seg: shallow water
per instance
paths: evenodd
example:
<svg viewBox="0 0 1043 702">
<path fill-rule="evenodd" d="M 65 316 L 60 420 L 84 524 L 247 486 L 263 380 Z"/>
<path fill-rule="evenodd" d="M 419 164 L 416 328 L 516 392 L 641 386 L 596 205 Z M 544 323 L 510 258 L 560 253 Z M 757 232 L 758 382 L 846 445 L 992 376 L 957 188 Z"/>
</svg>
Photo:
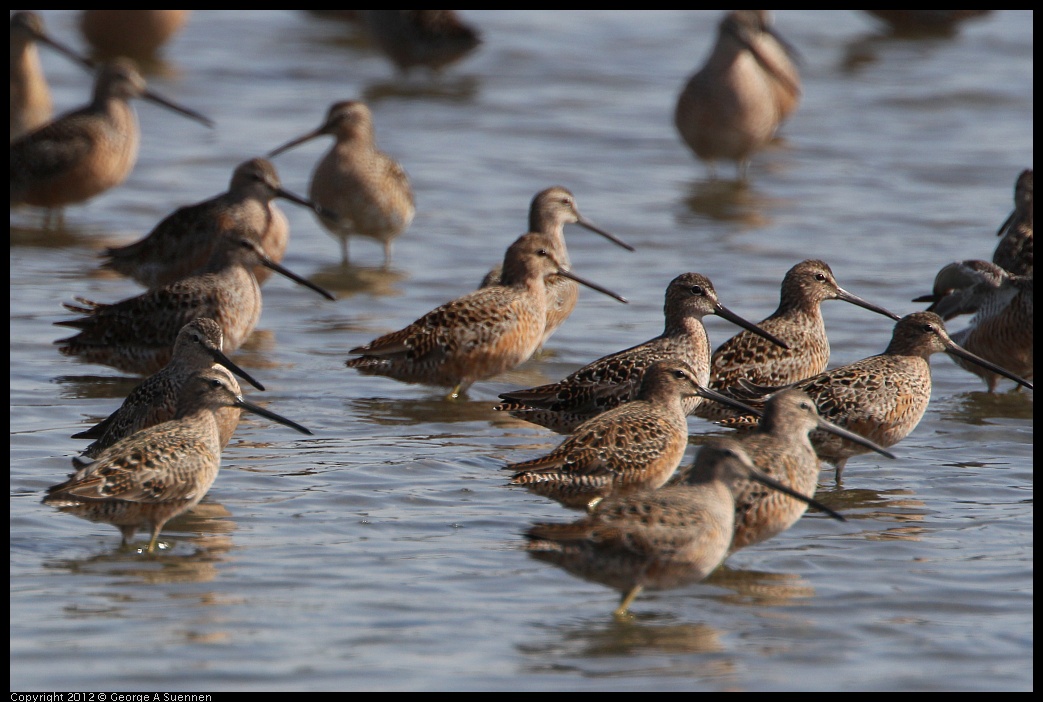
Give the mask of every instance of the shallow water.
<svg viewBox="0 0 1043 702">
<path fill-rule="evenodd" d="M 490 411 L 498 392 L 557 379 L 593 359 L 661 332 L 663 292 L 670 279 L 688 269 L 709 275 L 726 307 L 755 322 L 774 310 L 783 273 L 803 257 L 824 258 L 846 290 L 905 315 L 944 263 L 992 256 L 996 230 L 1011 209 L 1014 179 L 1032 163 L 1032 14 L 1000 11 L 949 38 L 893 39 L 858 11 L 776 13 L 777 27 L 803 54 L 804 98 L 776 146 L 753 160 L 750 187 L 710 181 L 672 129 L 676 92 L 710 49 L 717 12 L 465 12 L 484 34 L 484 46 L 437 81 L 399 78 L 349 25 L 297 12 L 197 12 L 150 73 L 155 89 L 216 120 L 212 131 L 146 103 L 137 107 L 144 137 L 137 167 L 124 185 L 66 214 L 65 229 L 43 233 L 30 210 L 11 213 L 11 690 L 855 690 L 1029 690 L 1033 688 L 1032 392 L 987 394 L 980 379 L 935 356 L 933 401 L 918 428 L 894 448 L 894 462 L 872 455 L 851 459 L 840 486 L 823 470 L 818 498 L 849 517 L 843 525 L 811 512 L 785 534 L 734 555 L 711 582 L 640 596 L 627 623 L 612 620 L 618 594 L 525 556 L 519 535 L 531 522 L 575 517 L 553 503 L 506 487 L 501 465 L 548 452 L 562 437 Z M 365 239 L 352 242 L 353 269 L 340 269 L 338 245 L 304 210 L 286 204 L 293 234 L 284 265 L 338 293 L 333 304 L 279 277 L 267 281 L 258 331 L 233 358 L 269 388 L 246 395 L 315 431 L 308 439 L 258 417 L 245 418 L 223 457 L 222 471 L 203 504 L 165 529 L 166 551 L 154 559 L 118 551 L 118 531 L 63 515 L 39 504 L 44 488 L 63 479 L 81 442 L 68 438 L 113 410 L 137 380 L 60 355 L 52 345 L 73 295 L 109 302 L 139 293 L 137 285 L 96 271 L 102 246 L 137 240 L 171 210 L 224 191 L 234 166 L 318 125 L 331 101 L 356 98 L 371 103 L 380 146 L 400 159 L 415 185 L 418 216 L 396 245 L 392 271 L 380 271 L 381 247 Z M 574 270 L 629 297 L 626 307 L 588 290 L 543 357 L 474 387 L 464 401 L 446 402 L 438 390 L 359 375 L 343 366 L 348 350 L 472 289 L 524 227 L 531 195 L 552 183 L 571 188 L 584 215 L 638 248 L 630 254 L 576 227 L 566 229 Z M 852 305 L 824 304 L 834 367 L 884 350 L 892 323 Z M 90 94 L 83 72 L 51 51 L 42 55 L 58 109 L 74 108 Z M 311 167 L 329 145 L 325 138 L 275 159 L 286 188 L 305 194 Z M 54 36 L 82 47 L 72 11 L 43 11 Z M 714 346 L 738 330 L 713 317 L 706 324 Z M 692 418 L 693 443 L 724 430 Z"/>
</svg>

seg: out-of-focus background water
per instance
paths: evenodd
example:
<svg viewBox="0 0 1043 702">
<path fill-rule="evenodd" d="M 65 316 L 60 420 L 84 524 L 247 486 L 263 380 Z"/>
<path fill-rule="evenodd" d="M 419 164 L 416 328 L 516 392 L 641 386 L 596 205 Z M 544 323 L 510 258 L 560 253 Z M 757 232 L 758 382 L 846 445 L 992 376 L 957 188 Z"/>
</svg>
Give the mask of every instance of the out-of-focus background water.
<svg viewBox="0 0 1043 702">
<path fill-rule="evenodd" d="M 63 230 L 43 232 L 35 211 L 11 212 L 11 571 L 11 690 L 921 690 L 1031 690 L 1033 686 L 1032 392 L 987 394 L 981 380 L 936 355 L 932 401 L 917 430 L 896 446 L 894 462 L 872 455 L 851 459 L 840 486 L 823 470 L 818 497 L 849 517 L 843 525 L 811 512 L 785 534 L 734 555 L 711 582 L 640 596 L 630 623 L 612 620 L 619 594 L 527 557 L 519 534 L 533 521 L 575 518 L 555 503 L 506 487 L 501 465 L 547 453 L 562 437 L 491 411 L 499 392 L 558 379 L 587 362 L 660 333 L 665 284 L 685 270 L 708 274 L 725 305 L 754 322 L 774 311 L 784 271 L 805 257 L 824 258 L 847 290 L 902 314 L 914 311 L 942 264 L 993 255 L 996 229 L 1011 210 L 1015 177 L 1033 163 L 1033 13 L 999 10 L 946 38 L 895 38 L 862 11 L 778 11 L 775 26 L 803 55 L 804 100 L 772 148 L 754 159 L 748 188 L 711 182 L 673 129 L 677 91 L 710 51 L 719 17 L 716 11 L 463 11 L 485 38 L 479 50 L 439 78 L 401 77 L 353 25 L 297 11 L 197 11 L 147 74 L 154 89 L 213 118 L 212 132 L 145 102 L 137 106 L 143 134 L 139 162 L 125 184 L 67 213 Z M 305 210 L 286 204 L 293 232 L 284 265 L 337 292 L 335 304 L 276 276 L 264 286 L 264 311 L 254 336 L 233 358 L 269 387 L 247 397 L 312 428 L 313 438 L 247 415 L 223 456 L 222 472 L 204 502 L 164 530 L 170 549 L 154 559 L 118 551 L 118 530 L 64 515 L 40 504 L 44 488 L 63 479 L 83 442 L 68 438 L 114 410 L 138 379 L 62 356 L 53 345 L 74 295 L 109 303 L 141 292 L 136 283 L 97 272 L 102 247 L 137 240 L 173 209 L 223 192 L 234 166 L 318 125 L 332 101 L 364 99 L 373 109 L 379 146 L 401 160 L 416 190 L 417 218 L 396 243 L 392 270 L 382 272 L 379 244 L 353 240 L 353 269 L 340 269 L 338 245 Z M 348 350 L 472 289 L 524 228 L 532 194 L 554 183 L 571 188 L 584 215 L 637 247 L 631 254 L 577 228 L 566 228 L 574 271 L 628 296 L 626 307 L 588 290 L 541 358 L 473 387 L 465 400 L 451 403 L 436 389 L 359 375 L 343 366 Z M 884 350 L 892 322 L 849 304 L 823 304 L 835 367 Z M 42 59 L 59 111 L 85 103 L 91 83 L 83 71 L 46 49 Z M 283 154 L 275 161 L 286 188 L 302 194 L 329 137 Z M 42 11 L 51 34 L 85 51 L 75 11 Z M 722 319 L 705 321 L 715 347 L 738 330 Z M 692 446 L 723 429 L 692 417 Z"/>
</svg>

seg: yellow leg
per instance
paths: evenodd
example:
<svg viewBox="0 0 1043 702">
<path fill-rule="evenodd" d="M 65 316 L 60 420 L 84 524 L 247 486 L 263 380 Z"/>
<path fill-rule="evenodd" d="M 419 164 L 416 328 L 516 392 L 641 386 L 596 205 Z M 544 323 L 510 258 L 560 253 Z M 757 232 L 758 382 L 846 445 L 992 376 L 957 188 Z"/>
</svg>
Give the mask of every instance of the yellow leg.
<svg viewBox="0 0 1043 702">
<path fill-rule="evenodd" d="M 616 610 L 614 610 L 613 615 L 616 619 L 623 619 L 627 618 L 629 608 L 632 603 L 641 592 L 644 586 L 636 585 L 625 594 Z"/>
</svg>

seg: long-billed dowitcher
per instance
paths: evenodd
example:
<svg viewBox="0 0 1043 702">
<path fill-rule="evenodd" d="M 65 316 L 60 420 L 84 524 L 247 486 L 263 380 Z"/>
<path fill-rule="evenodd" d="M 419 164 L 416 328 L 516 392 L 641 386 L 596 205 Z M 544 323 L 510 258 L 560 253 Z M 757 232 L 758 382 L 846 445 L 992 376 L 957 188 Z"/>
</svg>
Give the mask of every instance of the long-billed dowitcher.
<svg viewBox="0 0 1043 702">
<path fill-rule="evenodd" d="M 894 455 L 860 436 L 820 417 L 816 405 L 805 392 L 791 387 L 771 395 L 767 400 L 757 431 L 735 437 L 758 470 L 810 499 L 815 494 L 821 469 L 820 461 L 809 439 L 810 431 L 817 429 L 851 441 L 890 458 Z M 735 533 L 729 552 L 764 541 L 790 528 L 806 511 L 807 503 L 788 498 L 777 491 L 766 489 L 756 481 L 745 479 L 738 484 L 733 492 L 735 499 Z M 688 477 L 679 469 L 669 483 L 683 483 Z"/>
<path fill-rule="evenodd" d="M 509 484 L 523 486 L 533 492 L 553 499 L 568 507 L 590 509 L 609 494 L 621 495 L 662 486 L 679 466 L 688 443 L 688 431 L 683 399 L 695 396 L 728 403 L 733 410 L 746 411 L 751 408 L 703 387 L 689 364 L 672 358 L 651 364 L 644 373 L 635 399 L 606 411 L 581 424 L 557 447 L 546 456 L 504 466 L 514 472 Z"/>
<path fill-rule="evenodd" d="M 1019 176 L 1016 182 L 1014 196 L 1014 209 L 998 230 L 997 234 L 1001 239 L 994 253 L 993 262 L 1014 275 L 1033 275 L 1033 169 L 1025 169 Z"/>
<path fill-rule="evenodd" d="M 318 128 L 288 142 L 270 152 L 270 157 L 322 135 L 332 135 L 336 142 L 314 168 L 309 188 L 309 197 L 325 211 L 318 218 L 323 227 L 341 242 L 342 264 L 348 264 L 348 238 L 354 235 L 375 239 L 383 244 L 385 267 L 390 265 L 393 240 L 409 227 L 415 215 L 414 195 L 406 172 L 397 161 L 376 147 L 372 114 L 368 106 L 358 101 L 340 101 L 329 108 L 325 121 Z"/>
<path fill-rule="evenodd" d="M 80 30 L 97 55 L 106 57 L 123 56 L 150 58 L 186 24 L 191 10 L 136 10 L 83 10 L 80 19 Z"/>
<path fill-rule="evenodd" d="M 10 147 L 10 197 L 12 206 L 24 204 L 56 210 L 68 205 L 85 201 L 123 182 L 132 170 L 137 158 L 140 134 L 135 111 L 130 102 L 130 98 L 142 98 L 212 127 L 207 117 L 178 105 L 148 89 L 144 80 L 132 61 L 121 58 L 102 65 L 97 72 L 92 101 L 84 107 L 68 113 L 14 141 Z"/>
<path fill-rule="evenodd" d="M 274 166 L 267 159 L 255 158 L 239 164 L 234 171 L 227 191 L 208 200 L 179 208 L 165 218 L 144 238 L 127 246 L 107 248 L 104 267 L 127 276 L 150 288 L 162 287 L 191 274 L 207 263 L 222 231 L 234 226 L 241 234 L 256 238 L 270 260 L 281 264 L 289 241 L 289 225 L 286 217 L 274 202 L 274 198 L 282 198 L 316 211 L 312 202 L 284 189 Z M 271 274 L 271 269 L 259 264 L 253 268 L 259 284 L 263 284 Z"/>
<path fill-rule="evenodd" d="M 703 66 L 689 79 L 679 95 L 675 110 L 675 124 L 682 138 L 697 157 L 706 162 L 712 178 L 716 176 L 716 161 L 722 159 L 736 161 L 740 180 L 746 180 L 750 157 L 770 142 L 782 121 L 795 109 L 801 93 L 799 73 L 792 59 L 796 53 L 772 28 L 768 11 L 736 10 L 728 13 L 720 22 L 716 44 Z"/>
<path fill-rule="evenodd" d="M 418 383 L 452 388 L 450 398 L 456 398 L 476 381 L 510 369 L 529 359 L 539 346 L 546 323 L 546 278 L 553 275 L 565 276 L 626 303 L 625 298 L 576 276 L 561 261 L 562 256 L 553 237 L 533 232 L 519 237 L 508 249 L 504 257 L 502 284 L 477 290 L 437 307 L 403 329 L 384 335 L 365 345 L 349 350 L 360 357 L 347 360 L 346 365 L 368 375 L 383 375 L 406 383 Z"/>
<path fill-rule="evenodd" d="M 10 138 L 12 142 L 17 138 L 34 130 L 50 121 L 52 114 L 52 102 L 49 88 L 42 69 L 37 48 L 38 43 L 51 47 L 87 68 L 92 68 L 92 63 L 68 47 L 49 36 L 40 15 L 31 11 L 17 11 L 10 16 Z"/>
<path fill-rule="evenodd" d="M 622 593 L 621 600 L 613 615 L 623 617 L 642 590 L 670 589 L 703 580 L 725 560 L 733 537 L 737 492 L 750 479 L 813 506 L 840 521 L 846 521 L 840 514 L 760 472 L 737 441 L 719 437 L 702 446 L 683 482 L 657 489 L 605 499 L 592 514 L 572 523 L 536 523 L 525 532 L 527 552 L 539 560 L 552 563 L 579 577 L 606 585 Z"/>
<path fill-rule="evenodd" d="M 936 35 L 934 34 L 948 35 L 953 34 L 960 25 L 969 20 L 979 19 L 993 11 L 987 10 L 866 10 L 865 12 L 884 22 L 897 34 L 917 35 L 921 34 Z"/>
<path fill-rule="evenodd" d="M 787 342 L 787 347 L 766 343 L 762 337 L 743 330 L 722 344 L 712 353 L 708 386 L 724 393 L 742 378 L 757 385 L 774 386 L 788 385 L 826 370 L 830 354 L 830 347 L 820 306 L 824 300 L 842 300 L 896 320 L 899 316 L 850 293 L 839 286 L 829 266 L 824 261 L 809 259 L 796 264 L 786 274 L 782 282 L 779 305 L 771 315 L 757 324 L 760 328 Z M 708 403 L 695 409 L 694 414 L 705 419 L 716 420 L 732 414 Z"/>
<path fill-rule="evenodd" d="M 617 245 L 630 251 L 634 251 L 633 247 L 596 225 L 579 213 L 573 193 L 562 186 L 553 186 L 537 193 L 531 202 L 529 212 L 529 232 L 537 232 L 553 237 L 563 256 L 562 264 L 571 266 L 564 237 L 564 225 L 573 223 L 599 234 Z M 548 307 L 547 322 L 541 347 L 571 314 L 578 300 L 579 286 L 568 278 L 557 276 L 548 279 Z M 496 265 L 482 280 L 480 288 L 499 284 L 502 266 Z"/>
<path fill-rule="evenodd" d="M 78 463 L 78 470 L 65 482 L 49 488 L 42 502 L 89 521 L 111 524 L 120 529 L 125 547 L 139 528 L 150 528 L 151 536 L 147 550 L 153 553 L 162 528 L 172 518 L 194 507 L 208 492 L 218 474 L 222 447 L 216 414 L 226 409 L 247 410 L 309 435 L 310 430 L 282 416 L 244 400 L 235 379 L 221 366 L 197 372 L 187 381 L 174 419 L 147 428 L 119 441 L 100 453 L 92 463 Z"/>
<path fill-rule="evenodd" d="M 942 318 L 931 311 L 908 314 L 896 323 L 891 340 L 884 352 L 819 374 L 792 385 L 811 396 L 823 417 L 885 448 L 891 447 L 909 435 L 919 423 L 929 403 L 932 385 L 929 358 L 933 353 L 944 352 L 982 366 L 1031 389 L 1031 383 L 959 346 L 948 336 Z M 840 480 L 848 458 L 866 453 L 869 449 L 816 429 L 810 438 L 820 458 L 836 467 L 836 480 Z M 765 388 L 740 381 L 739 386 L 748 392 L 735 392 L 738 398 L 756 407 L 761 406 L 765 397 L 777 388 Z M 721 425 L 739 428 L 757 423 L 746 416 L 721 421 Z"/>
<path fill-rule="evenodd" d="M 1033 378 L 1033 276 L 1014 275 L 995 264 L 978 260 L 968 260 L 950 264 L 942 268 L 936 276 L 932 294 L 917 298 L 915 302 L 932 302 L 927 311 L 933 311 L 947 321 L 964 314 L 974 314 L 967 327 L 951 335 L 953 341 L 969 351 L 1026 379 Z M 952 357 L 958 366 L 982 378 L 991 392 L 995 391 L 1000 379 L 999 375 L 958 357 Z"/>
<path fill-rule="evenodd" d="M 785 342 L 740 317 L 721 304 L 710 280 L 701 274 L 690 272 L 675 277 L 666 288 L 664 309 L 665 323 L 663 333 L 647 341 L 601 358 L 574 372 L 556 383 L 499 394 L 504 401 L 493 408 L 561 433 L 570 433 L 581 423 L 607 410 L 637 398 L 643 375 L 652 363 L 660 360 L 681 359 L 691 366 L 699 383 L 708 386 L 710 355 L 709 341 L 702 320 L 706 315 L 715 314 L 757 334 L 766 334 L 769 341 L 781 344 Z M 700 396 L 691 396 L 682 400 L 686 416 L 702 401 Z"/>
<path fill-rule="evenodd" d="M 477 48 L 482 42 L 479 31 L 464 21 L 455 10 L 361 10 L 360 18 L 368 34 L 382 53 L 388 57 L 402 73 L 416 67 L 425 67 L 437 72 L 460 60 Z"/>
<path fill-rule="evenodd" d="M 222 351 L 223 334 L 219 324 L 210 318 L 198 318 L 185 325 L 177 335 L 170 362 L 159 371 L 150 376 L 131 391 L 119 408 L 105 419 L 87 430 L 74 434 L 72 438 L 95 440 L 83 451 L 83 455 L 93 458 L 117 441 L 145 428 L 174 418 L 182 390 L 191 376 L 217 363 L 222 365 L 260 390 L 264 390 L 263 386 L 228 358 Z M 230 431 L 222 431 L 222 446 L 226 445 L 231 435 Z"/>
<path fill-rule="evenodd" d="M 64 304 L 66 308 L 84 316 L 54 324 L 81 329 L 77 335 L 55 341 L 62 354 L 78 356 L 89 362 L 105 364 L 126 372 L 148 375 L 156 372 L 169 362 L 176 337 L 185 324 L 200 317 L 207 317 L 219 323 L 222 329 L 225 350 L 229 353 L 236 351 L 253 330 L 261 314 L 263 296 L 251 269 L 259 263 L 334 301 L 333 295 L 267 258 L 257 242 L 230 230 L 220 237 L 208 264 L 194 274 L 173 283 L 112 304 L 103 304 L 77 298 L 83 306 Z"/>
</svg>

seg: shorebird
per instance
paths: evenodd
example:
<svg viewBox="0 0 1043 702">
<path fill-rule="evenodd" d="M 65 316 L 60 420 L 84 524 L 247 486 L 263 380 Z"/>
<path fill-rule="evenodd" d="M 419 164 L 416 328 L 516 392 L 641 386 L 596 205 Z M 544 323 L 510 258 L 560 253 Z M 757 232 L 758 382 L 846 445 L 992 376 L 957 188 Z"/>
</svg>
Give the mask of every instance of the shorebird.
<svg viewBox="0 0 1043 702">
<path fill-rule="evenodd" d="M 230 227 L 257 240 L 270 260 L 281 264 L 288 244 L 289 225 L 286 217 L 274 202 L 274 198 L 282 198 L 316 211 L 316 207 L 312 202 L 284 189 L 273 165 L 267 159 L 255 158 L 239 164 L 234 171 L 227 191 L 207 200 L 179 208 L 165 218 L 143 239 L 125 246 L 106 248 L 104 267 L 130 277 L 148 288 L 163 287 L 191 274 L 207 263 L 222 232 Z M 262 264 L 253 269 L 259 284 L 264 284 L 272 271 Z"/>
<path fill-rule="evenodd" d="M 688 432 L 683 398 L 696 396 L 726 403 L 737 411 L 750 411 L 749 407 L 705 388 L 698 380 L 693 369 L 684 361 L 668 360 L 653 363 L 643 375 L 637 398 L 606 411 L 579 425 L 558 447 L 543 457 L 506 465 L 505 469 L 515 472 L 509 484 L 523 486 L 532 492 L 554 499 L 567 507 L 591 509 L 608 495 L 625 495 L 663 485 L 679 466 L 688 444 Z"/>
<path fill-rule="evenodd" d="M 716 177 L 716 161 L 723 159 L 736 161 L 739 180 L 746 180 L 750 158 L 773 139 L 779 126 L 796 107 L 801 95 L 800 78 L 794 60 L 797 53 L 772 28 L 768 11 L 738 10 L 728 12 L 720 22 L 716 44 L 703 66 L 689 79 L 679 95 L 675 110 L 675 125 L 684 141 L 697 157 L 706 162 L 712 177 Z"/>
<path fill-rule="evenodd" d="M 927 311 L 933 311 L 947 321 L 964 314 L 974 314 L 967 327 L 951 335 L 953 341 L 972 353 L 1026 379 L 1033 378 L 1033 280 L 1031 275 L 1014 275 L 995 264 L 978 260 L 967 260 L 949 264 L 941 269 L 936 277 L 932 294 L 916 298 L 913 302 L 932 302 Z M 994 392 L 1001 378 L 996 373 L 958 357 L 952 357 L 958 366 L 984 379 L 989 392 Z"/>
<path fill-rule="evenodd" d="M 603 584 L 620 592 L 621 600 L 613 615 L 618 618 L 625 617 L 631 604 L 644 589 L 670 589 L 703 580 L 726 559 L 733 535 L 737 491 L 750 479 L 813 506 L 835 519 L 845 521 L 843 516 L 765 475 L 754 466 L 749 456 L 738 442 L 724 438 L 711 440 L 701 448 L 684 482 L 654 490 L 606 498 L 592 514 L 572 523 L 536 523 L 525 532 L 527 551 L 536 559 L 554 564 L 581 578 Z"/>
<path fill-rule="evenodd" d="M 10 16 L 10 141 L 14 140 L 46 124 L 52 117 L 52 101 L 49 87 L 41 66 L 37 44 L 48 46 L 67 56 L 75 62 L 89 69 L 93 68 L 92 62 L 49 36 L 45 29 L 42 17 L 33 11 L 17 11 Z"/>
<path fill-rule="evenodd" d="M 664 308 L 665 324 L 662 334 L 638 345 L 602 357 L 555 383 L 499 394 L 504 401 L 493 408 L 561 433 L 570 433 L 581 423 L 605 411 L 636 398 L 644 373 L 656 360 L 681 359 L 691 366 L 698 382 L 705 386 L 709 385 L 710 344 L 702 320 L 706 315 L 715 314 L 765 338 L 772 343 L 786 345 L 784 341 L 737 315 L 721 304 L 710 280 L 701 274 L 690 272 L 675 277 L 666 288 Z M 703 401 L 697 395 L 683 399 L 684 413 L 689 415 Z"/>
<path fill-rule="evenodd" d="M 473 51 L 482 43 L 479 31 L 464 21 L 455 10 L 361 10 L 359 14 L 363 26 L 380 51 L 393 62 L 399 71 L 404 73 L 415 67 L 425 67 L 436 72 L 460 60 Z"/>
<path fill-rule="evenodd" d="M 220 236 L 209 263 L 195 274 L 170 284 L 112 304 L 103 304 L 77 297 L 82 306 L 63 304 L 65 308 L 84 316 L 78 319 L 56 322 L 56 325 L 81 329 L 77 335 L 54 341 L 62 354 L 79 356 L 87 361 L 107 365 L 129 373 L 148 375 L 156 372 L 169 362 L 176 337 L 185 324 L 200 317 L 209 317 L 220 324 L 228 354 L 237 350 L 253 330 L 261 314 L 262 296 L 251 268 L 261 264 L 331 300 L 336 300 L 330 293 L 267 258 L 256 241 L 233 230 Z"/>
<path fill-rule="evenodd" d="M 357 101 L 340 101 L 329 108 L 325 121 L 318 128 L 288 142 L 270 152 L 269 158 L 321 135 L 332 135 L 336 142 L 314 168 L 309 189 L 309 198 L 323 209 L 318 220 L 327 231 L 341 242 L 342 264 L 348 264 L 348 240 L 350 236 L 362 236 L 382 242 L 384 250 L 384 267 L 390 266 L 393 240 L 409 227 L 415 215 L 414 195 L 405 170 L 397 161 L 376 147 L 372 113 L 364 103 Z"/>
<path fill-rule="evenodd" d="M 1014 209 L 998 230 L 997 234 L 1001 239 L 994 253 L 993 262 L 1014 275 L 1033 275 L 1033 169 L 1025 169 L 1019 176 L 1016 182 L 1014 196 Z"/>
<path fill-rule="evenodd" d="M 123 56 L 146 58 L 153 57 L 157 51 L 185 26 L 191 10 L 136 10 L 83 10 L 80 19 L 80 30 L 97 55 L 108 57 Z"/>
<path fill-rule="evenodd" d="M 571 266 L 564 237 L 564 225 L 573 223 L 599 234 L 617 245 L 630 251 L 635 251 L 633 247 L 596 225 L 580 213 L 573 194 L 562 186 L 553 186 L 537 193 L 531 202 L 529 212 L 529 232 L 537 232 L 553 237 L 563 257 L 562 264 Z M 547 321 L 541 348 L 571 314 L 578 300 L 579 287 L 573 280 L 557 275 L 547 280 L 548 305 Z M 500 284 L 502 266 L 497 264 L 483 279 L 479 287 L 487 287 Z"/>
<path fill-rule="evenodd" d="M 512 368 L 529 359 L 539 346 L 544 332 L 546 317 L 546 278 L 554 275 L 565 276 L 626 303 L 625 298 L 576 276 L 561 261 L 562 256 L 553 239 L 540 233 L 527 233 L 515 241 L 505 253 L 501 285 L 480 289 L 446 303 L 427 313 L 405 328 L 382 336 L 349 352 L 360 357 L 347 360 L 346 365 L 368 375 L 383 375 L 400 381 L 453 388 L 448 396 L 455 399 L 475 382 Z"/>
<path fill-rule="evenodd" d="M 102 451 L 118 441 L 140 430 L 174 418 L 183 389 L 192 376 L 218 363 L 263 392 L 264 387 L 225 355 L 222 350 L 223 333 L 219 324 L 212 319 L 198 318 L 183 326 L 175 341 L 170 362 L 159 371 L 150 376 L 131 391 L 118 409 L 101 422 L 86 430 L 73 435 L 74 439 L 95 439 L 82 453 L 94 459 Z M 221 445 L 225 447 L 234 429 L 233 425 L 221 429 Z"/>
<path fill-rule="evenodd" d="M 92 101 L 84 107 L 65 114 L 12 142 L 10 148 L 10 206 L 26 205 L 47 208 L 50 214 L 68 205 L 83 202 L 123 182 L 130 173 L 137 159 L 140 131 L 131 98 L 142 98 L 209 126 L 213 125 L 206 117 L 178 105 L 148 89 L 144 80 L 132 61 L 121 58 L 102 65 L 97 72 Z"/>
<path fill-rule="evenodd" d="M 170 519 L 194 507 L 207 493 L 217 476 L 222 448 L 216 414 L 227 410 L 250 411 L 309 435 L 310 430 L 284 417 L 244 400 L 235 379 L 223 367 L 216 366 L 194 374 L 185 385 L 174 419 L 146 428 L 110 446 L 90 462 L 74 461 L 77 470 L 66 482 L 49 487 L 42 503 L 90 521 L 111 524 L 121 530 L 123 547 L 127 546 L 138 529 L 147 528 L 152 532 L 147 551 L 154 552 L 160 532 Z"/>
<path fill-rule="evenodd" d="M 789 269 L 782 281 L 779 306 L 771 315 L 758 323 L 758 327 L 785 341 L 787 346 L 766 343 L 763 337 L 744 331 L 724 342 L 712 353 L 708 386 L 725 394 L 743 378 L 757 385 L 774 386 L 788 385 L 826 370 L 830 354 L 830 347 L 820 306 L 824 300 L 842 300 L 896 320 L 901 317 L 840 288 L 829 266 L 821 260 L 808 259 Z M 731 415 L 724 408 L 707 403 L 693 410 L 696 416 L 714 421 Z"/>
<path fill-rule="evenodd" d="M 964 21 L 981 18 L 993 11 L 987 10 L 866 10 L 867 13 L 887 24 L 895 34 L 906 35 L 952 35 Z"/>
<path fill-rule="evenodd" d="M 916 312 L 903 317 L 895 326 L 891 341 L 883 353 L 815 375 L 792 385 L 808 394 L 815 403 L 821 416 L 885 448 L 891 447 L 909 435 L 921 420 L 929 402 L 932 388 L 929 358 L 933 353 L 944 352 L 982 366 L 1031 389 L 1031 383 L 959 346 L 948 336 L 942 318 L 932 312 Z M 835 466 L 838 482 L 848 458 L 865 453 L 869 450 L 816 429 L 810 437 L 820 459 Z M 740 381 L 739 385 L 745 392 L 734 392 L 738 399 L 759 409 L 767 395 L 781 388 L 767 388 Z M 724 426 L 740 428 L 756 425 L 757 419 L 738 417 L 721 421 Z"/>
<path fill-rule="evenodd" d="M 894 455 L 876 444 L 821 417 L 815 404 L 805 392 L 788 387 L 772 395 L 766 401 L 763 414 L 755 431 L 738 435 L 734 438 L 743 448 L 756 468 L 766 475 L 809 498 L 815 495 L 821 468 L 820 461 L 810 441 L 809 434 L 816 429 L 842 438 L 893 459 Z M 756 481 L 747 479 L 739 482 L 733 492 L 735 499 L 735 528 L 729 554 L 741 548 L 764 541 L 790 528 L 806 511 L 807 504 L 787 497 L 775 490 L 766 489 Z M 683 482 L 688 478 L 680 469 L 671 479 L 670 484 Z"/>
</svg>

